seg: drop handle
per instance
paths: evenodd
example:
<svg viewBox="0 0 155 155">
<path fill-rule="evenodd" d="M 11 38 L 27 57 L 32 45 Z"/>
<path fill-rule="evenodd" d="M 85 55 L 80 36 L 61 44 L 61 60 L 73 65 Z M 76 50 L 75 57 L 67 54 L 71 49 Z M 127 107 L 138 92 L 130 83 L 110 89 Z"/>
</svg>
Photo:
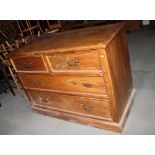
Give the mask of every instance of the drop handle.
<svg viewBox="0 0 155 155">
<path fill-rule="evenodd" d="M 32 63 L 30 62 L 26 63 L 25 61 L 24 65 L 25 69 L 26 67 L 27 69 L 32 67 Z"/>
<path fill-rule="evenodd" d="M 85 110 L 90 111 L 88 110 L 92 109 L 92 105 L 84 106 L 86 105 L 81 104 L 80 106 Z"/>
<path fill-rule="evenodd" d="M 76 58 L 75 57 L 74 63 L 70 63 L 69 57 L 68 59 L 67 57 L 66 64 L 70 67 L 74 67 L 78 65 L 79 64 L 79 60 Z"/>
<path fill-rule="evenodd" d="M 48 102 L 48 98 L 40 98 L 40 101 L 46 103 Z"/>
<path fill-rule="evenodd" d="M 88 83 L 82 83 L 82 86 L 89 88 L 92 88 L 94 86 L 92 84 Z"/>
</svg>

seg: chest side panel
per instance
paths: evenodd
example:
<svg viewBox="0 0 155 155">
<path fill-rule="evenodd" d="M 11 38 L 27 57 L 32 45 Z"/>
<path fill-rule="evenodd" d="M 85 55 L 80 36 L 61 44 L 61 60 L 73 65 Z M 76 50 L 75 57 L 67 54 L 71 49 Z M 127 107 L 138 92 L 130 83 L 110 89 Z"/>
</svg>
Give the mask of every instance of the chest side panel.
<svg viewBox="0 0 155 155">
<path fill-rule="evenodd" d="M 124 27 L 120 32 L 115 38 L 109 45 L 106 50 L 108 63 L 110 71 L 112 82 L 114 90 L 114 93 L 116 101 L 116 106 L 119 118 L 121 117 L 125 108 L 130 95 L 133 88 L 132 83 L 132 78 L 131 73 L 129 56 L 128 49 L 127 41 L 126 36 L 126 32 Z"/>
</svg>

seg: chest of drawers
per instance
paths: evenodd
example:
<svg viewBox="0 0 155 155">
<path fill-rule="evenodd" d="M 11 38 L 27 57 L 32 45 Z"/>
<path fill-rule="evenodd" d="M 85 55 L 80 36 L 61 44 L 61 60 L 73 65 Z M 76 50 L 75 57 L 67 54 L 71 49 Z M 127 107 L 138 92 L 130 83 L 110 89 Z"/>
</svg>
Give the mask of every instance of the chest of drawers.
<svg viewBox="0 0 155 155">
<path fill-rule="evenodd" d="M 114 25 L 100 26 L 76 30 L 54 34 L 35 39 L 24 47 L 16 50 L 14 53 L 10 54 L 10 59 L 15 69 L 29 99 L 32 104 L 33 111 L 46 115 L 55 117 L 70 121 L 110 130 L 121 132 L 122 130 L 130 110 L 135 92 L 135 89 L 133 88 L 128 50 L 125 27 L 124 24 L 112 24 Z"/>
</svg>

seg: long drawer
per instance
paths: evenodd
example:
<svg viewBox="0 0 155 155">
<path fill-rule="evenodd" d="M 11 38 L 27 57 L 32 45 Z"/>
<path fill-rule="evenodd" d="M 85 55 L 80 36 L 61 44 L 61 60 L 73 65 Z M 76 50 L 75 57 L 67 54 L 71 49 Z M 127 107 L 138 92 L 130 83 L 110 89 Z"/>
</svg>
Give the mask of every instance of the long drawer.
<svg viewBox="0 0 155 155">
<path fill-rule="evenodd" d="M 109 101 L 105 101 L 101 99 L 96 99 L 83 97 L 79 97 L 66 95 L 61 95 L 53 93 L 37 91 L 28 91 L 29 94 L 33 104 L 37 105 L 35 106 L 40 106 L 46 108 L 51 108 L 57 110 L 61 110 L 72 113 L 76 114 L 85 115 L 93 117 L 100 117 L 111 118 L 110 108 Z"/>
<path fill-rule="evenodd" d="M 103 77 L 84 77 L 66 76 L 55 76 L 45 75 L 27 74 L 22 74 L 21 73 L 20 78 L 22 81 L 23 86 L 27 89 L 45 90 L 59 92 L 66 93 L 83 94 L 81 93 L 87 94 L 100 95 L 106 95 L 106 91 Z"/>
</svg>

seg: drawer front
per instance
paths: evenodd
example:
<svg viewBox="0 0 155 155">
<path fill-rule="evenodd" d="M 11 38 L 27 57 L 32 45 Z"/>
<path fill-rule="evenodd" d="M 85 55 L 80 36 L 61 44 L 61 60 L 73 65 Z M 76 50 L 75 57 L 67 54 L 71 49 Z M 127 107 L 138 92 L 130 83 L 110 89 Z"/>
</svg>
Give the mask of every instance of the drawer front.
<svg viewBox="0 0 155 155">
<path fill-rule="evenodd" d="M 60 76 L 41 75 L 27 74 L 21 74 L 20 77 L 22 81 L 24 87 L 28 89 L 30 88 L 44 90 L 53 90 L 57 92 L 59 91 L 65 93 L 63 92 L 72 93 L 80 93 L 95 94 L 99 94 L 101 95 L 106 94 L 106 90 L 105 88 L 104 81 L 103 77 L 86 77 Z"/>
<path fill-rule="evenodd" d="M 21 57 L 13 58 L 12 61 L 15 68 L 17 72 L 48 72 L 46 65 L 42 57 L 40 56 L 24 57 L 23 56 Z"/>
<path fill-rule="evenodd" d="M 99 61 L 97 52 L 93 51 L 95 52 L 85 53 L 80 53 L 62 54 L 56 54 L 49 56 L 47 56 L 47 59 L 49 63 L 51 70 L 53 73 L 66 74 L 80 74 L 78 73 L 85 74 L 98 75 L 102 75 L 102 72 L 101 67 Z"/>
<path fill-rule="evenodd" d="M 37 91 L 28 91 L 29 94 L 33 103 L 33 104 L 40 105 L 46 107 L 53 108 L 57 110 L 64 110 L 68 112 L 79 114 L 88 115 L 96 117 L 106 117 L 110 118 L 111 117 L 109 103 L 110 102 L 99 99 L 95 99 L 82 97 L 71 96 L 65 95 L 60 95 L 52 93 L 43 92 Z"/>
</svg>

